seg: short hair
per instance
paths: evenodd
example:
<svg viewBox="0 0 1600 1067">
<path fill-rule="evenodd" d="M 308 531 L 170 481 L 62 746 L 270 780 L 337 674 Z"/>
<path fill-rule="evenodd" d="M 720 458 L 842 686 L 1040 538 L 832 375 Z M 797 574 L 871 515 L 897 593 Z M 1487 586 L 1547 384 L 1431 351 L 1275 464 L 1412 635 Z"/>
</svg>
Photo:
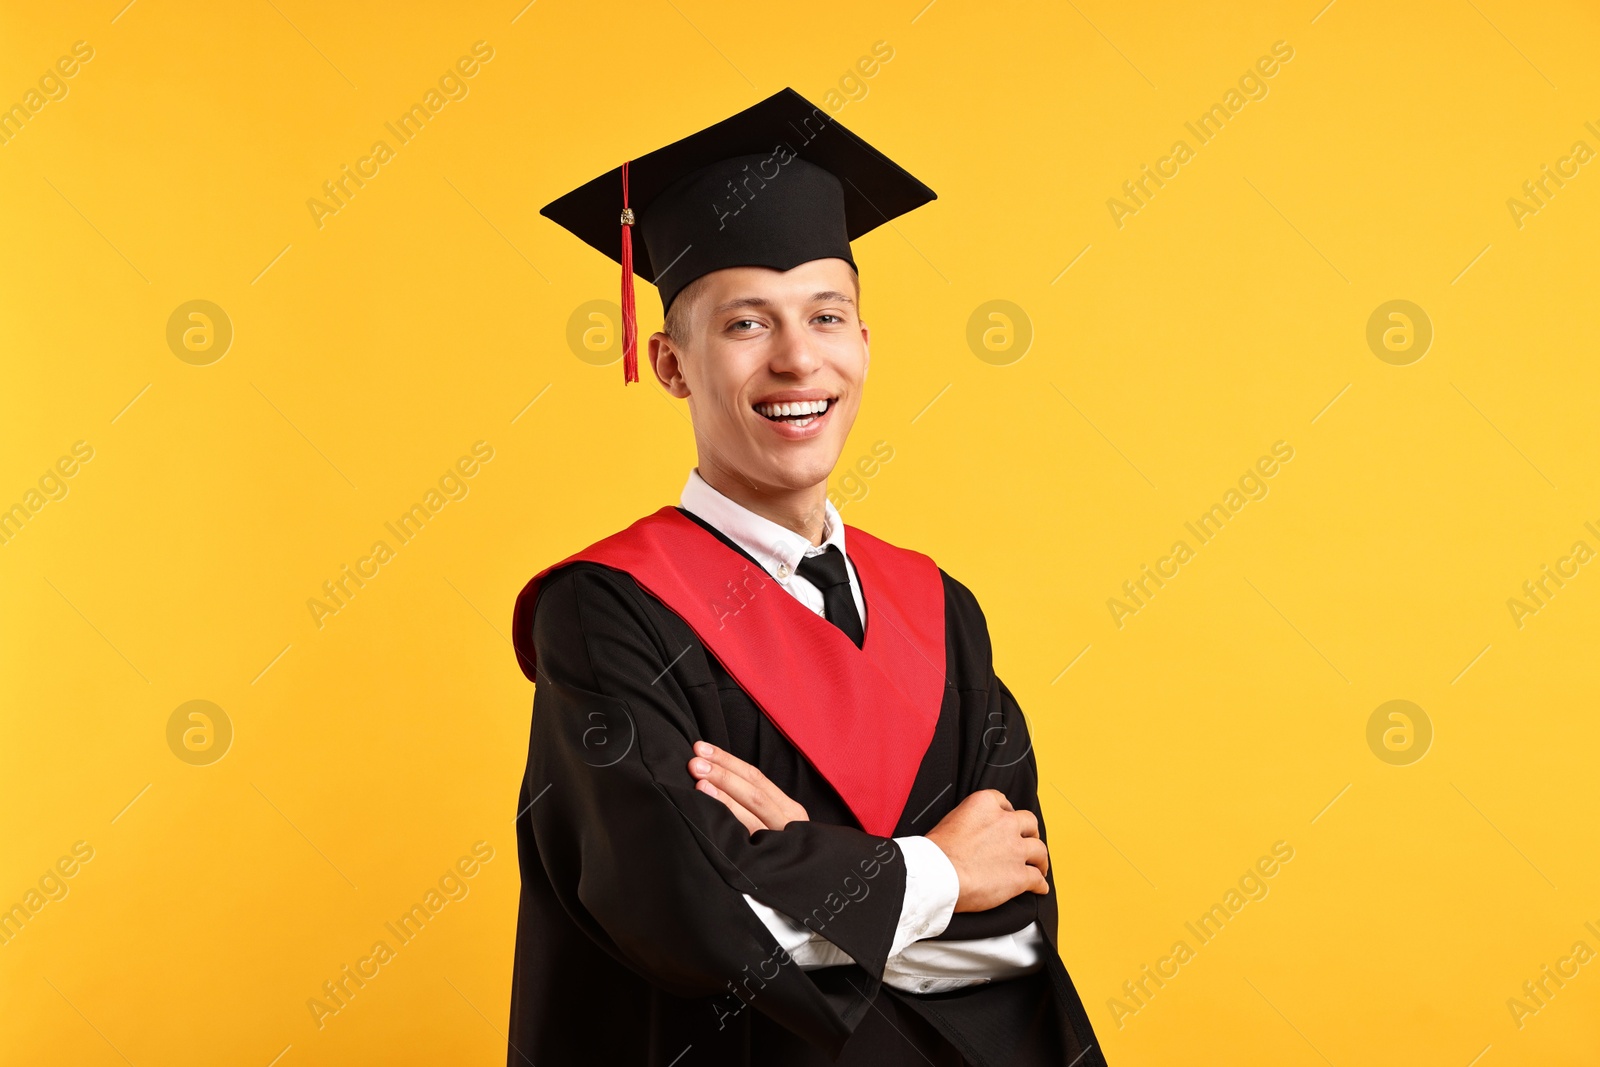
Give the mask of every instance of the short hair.
<svg viewBox="0 0 1600 1067">
<path fill-rule="evenodd" d="M 689 283 L 677 294 L 665 314 L 662 330 L 676 343 L 682 345 L 687 343 L 689 325 L 693 307 L 705 288 L 708 275 L 702 275 Z"/>
<path fill-rule="evenodd" d="M 709 275 L 702 275 L 692 281 L 679 292 L 666 312 L 661 330 L 678 345 L 687 344 L 690 322 L 694 306 L 703 294 Z M 859 275 L 852 269 L 852 276 L 855 287 L 858 319 L 860 315 L 860 298 L 861 288 Z"/>
</svg>

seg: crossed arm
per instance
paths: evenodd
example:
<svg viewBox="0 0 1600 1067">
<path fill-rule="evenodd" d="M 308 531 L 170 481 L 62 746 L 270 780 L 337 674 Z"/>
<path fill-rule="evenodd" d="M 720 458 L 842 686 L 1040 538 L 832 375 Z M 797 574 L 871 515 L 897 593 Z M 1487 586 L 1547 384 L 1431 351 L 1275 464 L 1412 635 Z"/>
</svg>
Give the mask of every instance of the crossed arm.
<svg viewBox="0 0 1600 1067">
<path fill-rule="evenodd" d="M 543 587 L 533 625 L 517 639 L 537 650 L 539 670 L 518 836 L 525 883 L 547 885 L 552 902 L 591 943 L 675 997 L 717 997 L 734 993 L 783 1026 L 837 1052 L 883 984 L 923 994 L 1013 975 L 989 948 L 1009 939 L 1013 958 L 1043 963 L 1056 913 L 1043 878 L 1049 864 L 1041 837 L 1025 723 L 1014 701 L 990 671 L 979 690 L 962 690 L 973 707 L 956 723 L 953 743 L 970 756 L 954 768 L 953 795 L 967 798 L 926 836 L 889 840 L 854 828 L 810 820 L 792 799 L 760 786 L 754 768 L 742 767 L 745 787 L 723 775 L 684 773 L 690 758 L 733 767 L 724 760 L 690 756 L 706 730 L 695 714 L 708 675 L 681 651 L 686 640 L 629 577 L 599 565 L 580 563 L 557 572 Z M 945 908 L 907 949 L 903 930 L 918 852 L 945 866 Z M 806 969 L 853 962 L 866 974 L 842 981 L 805 978 Z M 805 963 L 808 952 L 840 952 L 827 963 Z M 923 952 L 905 982 L 899 963 Z M 701 777 L 740 808 L 697 786 Z"/>
<path fill-rule="evenodd" d="M 885 972 L 885 982 L 915 992 L 935 992 L 1025 973 L 1038 964 L 1042 938 L 1035 927 L 998 937 L 967 941 L 922 942 L 946 929 L 952 910 L 958 912 L 986 911 L 1023 893 L 1048 894 L 1048 850 L 1038 834 L 1038 819 L 1028 810 L 1017 811 L 1000 790 L 986 789 L 970 794 L 923 838 L 897 839 L 908 859 L 907 905 Z M 749 833 L 783 829 L 790 824 L 809 820 L 806 812 L 758 769 L 723 750 L 701 740 L 687 766 L 699 791 L 721 802 Z M 853 962 L 849 955 L 779 912 L 746 897 L 754 911 L 803 966 L 830 966 Z M 936 884 L 916 887 L 918 880 Z"/>
</svg>

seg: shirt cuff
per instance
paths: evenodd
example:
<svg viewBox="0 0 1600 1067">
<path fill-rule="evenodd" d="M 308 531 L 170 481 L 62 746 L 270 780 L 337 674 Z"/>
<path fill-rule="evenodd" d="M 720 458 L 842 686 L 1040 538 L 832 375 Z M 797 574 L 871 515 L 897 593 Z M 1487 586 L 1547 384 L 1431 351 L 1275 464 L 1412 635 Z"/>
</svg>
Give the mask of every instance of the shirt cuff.
<svg viewBox="0 0 1600 1067">
<path fill-rule="evenodd" d="M 803 970 L 850 964 L 855 962 L 850 955 L 809 928 L 747 894 L 743 894 L 747 904 L 771 933 L 793 962 Z"/>
<path fill-rule="evenodd" d="M 922 835 L 894 838 L 901 850 L 906 870 L 905 892 L 899 924 L 888 956 L 896 956 L 913 942 L 941 934 L 949 925 L 959 894 L 959 878 L 951 861 L 935 843 Z"/>
<path fill-rule="evenodd" d="M 888 960 L 883 978 L 884 984 L 908 992 L 920 994 L 937 993 L 1017 977 L 1037 971 L 1042 967 L 1048 948 L 1035 922 L 1017 933 L 966 941 L 923 941 L 907 947 L 906 951 Z"/>
</svg>

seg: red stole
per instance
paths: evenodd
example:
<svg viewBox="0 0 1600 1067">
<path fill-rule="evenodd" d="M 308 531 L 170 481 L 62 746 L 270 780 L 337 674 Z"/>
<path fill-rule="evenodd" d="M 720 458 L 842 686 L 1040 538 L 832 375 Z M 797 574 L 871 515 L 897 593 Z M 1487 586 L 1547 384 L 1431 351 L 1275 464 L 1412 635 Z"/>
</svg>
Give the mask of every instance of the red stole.
<svg viewBox="0 0 1600 1067">
<path fill-rule="evenodd" d="M 536 574 L 518 597 L 513 624 L 519 660 L 527 677 L 537 681 L 530 636 L 539 584 L 546 573 L 580 559 L 624 571 L 683 620 L 754 702 L 839 794 L 869 834 L 892 836 L 933 733 L 944 695 L 946 658 L 943 582 L 938 567 L 930 557 L 894 546 L 847 524 L 848 559 L 856 567 L 866 608 L 864 642 L 860 649 L 835 625 L 805 607 L 768 575 L 675 508 L 668 505 Z"/>
</svg>

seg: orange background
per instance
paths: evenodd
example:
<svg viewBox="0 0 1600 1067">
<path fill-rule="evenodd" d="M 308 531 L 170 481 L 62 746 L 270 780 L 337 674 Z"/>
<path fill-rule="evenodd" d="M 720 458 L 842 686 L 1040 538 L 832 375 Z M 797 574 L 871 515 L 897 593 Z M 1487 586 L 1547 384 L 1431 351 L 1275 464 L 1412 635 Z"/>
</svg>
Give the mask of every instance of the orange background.
<svg viewBox="0 0 1600 1067">
<path fill-rule="evenodd" d="M 706 1 L 418 6 L 108 2 L 0 11 L 0 103 L 25 107 L 0 146 L 8 254 L 0 262 L 0 507 L 23 507 L 0 548 L 2 906 L 26 909 L 0 950 L 4 1063 L 501 1063 L 518 886 L 513 825 L 532 695 L 506 643 L 513 595 L 537 569 L 675 498 L 694 459 L 684 408 L 650 384 L 622 388 L 609 312 L 617 270 L 536 212 L 551 197 L 791 85 L 930 183 L 940 199 L 857 242 L 875 358 L 866 403 L 832 486 L 849 522 L 931 555 L 981 599 L 1001 672 L 1031 718 L 1060 893 L 1064 955 L 1112 1063 L 1550 1065 L 1591 1063 L 1600 1033 L 1600 966 L 1590 962 L 1520 1020 L 1507 1003 L 1582 943 L 1600 951 L 1593 710 L 1600 575 L 1572 546 L 1600 547 L 1594 249 L 1600 180 L 1573 144 L 1600 150 L 1599 17 L 1580 3 L 1265 4 L 1221 11 L 1167 3 L 744 5 Z M 439 911 L 336 1015 L 306 1005 L 433 890 Z M 445 84 L 425 128 L 377 164 L 360 161 L 480 40 L 493 55 Z M 1294 855 L 1243 888 L 1222 933 L 1204 945 L 1187 930 L 1279 843 Z M 1124 989 L 1184 940 L 1193 955 L 1135 1002 Z M 307 607 L 349 565 L 371 576 L 331 614 Z M 370 176 L 334 213 L 307 207 L 349 165 Z M 385 529 L 433 489 L 438 507 L 406 544 Z M 1204 544 L 1184 526 L 1220 502 L 1226 525 Z M 1226 497 L 1280 441 L 1292 459 Z M 1570 577 L 1513 613 L 1547 563 Z M 1113 612 L 1146 564 L 1171 576 Z M 1216 103 L 1227 122 L 1204 143 L 1186 128 Z M 659 325 L 656 294 L 641 286 L 643 328 Z M 1127 199 L 1146 164 L 1169 175 Z"/>
</svg>

